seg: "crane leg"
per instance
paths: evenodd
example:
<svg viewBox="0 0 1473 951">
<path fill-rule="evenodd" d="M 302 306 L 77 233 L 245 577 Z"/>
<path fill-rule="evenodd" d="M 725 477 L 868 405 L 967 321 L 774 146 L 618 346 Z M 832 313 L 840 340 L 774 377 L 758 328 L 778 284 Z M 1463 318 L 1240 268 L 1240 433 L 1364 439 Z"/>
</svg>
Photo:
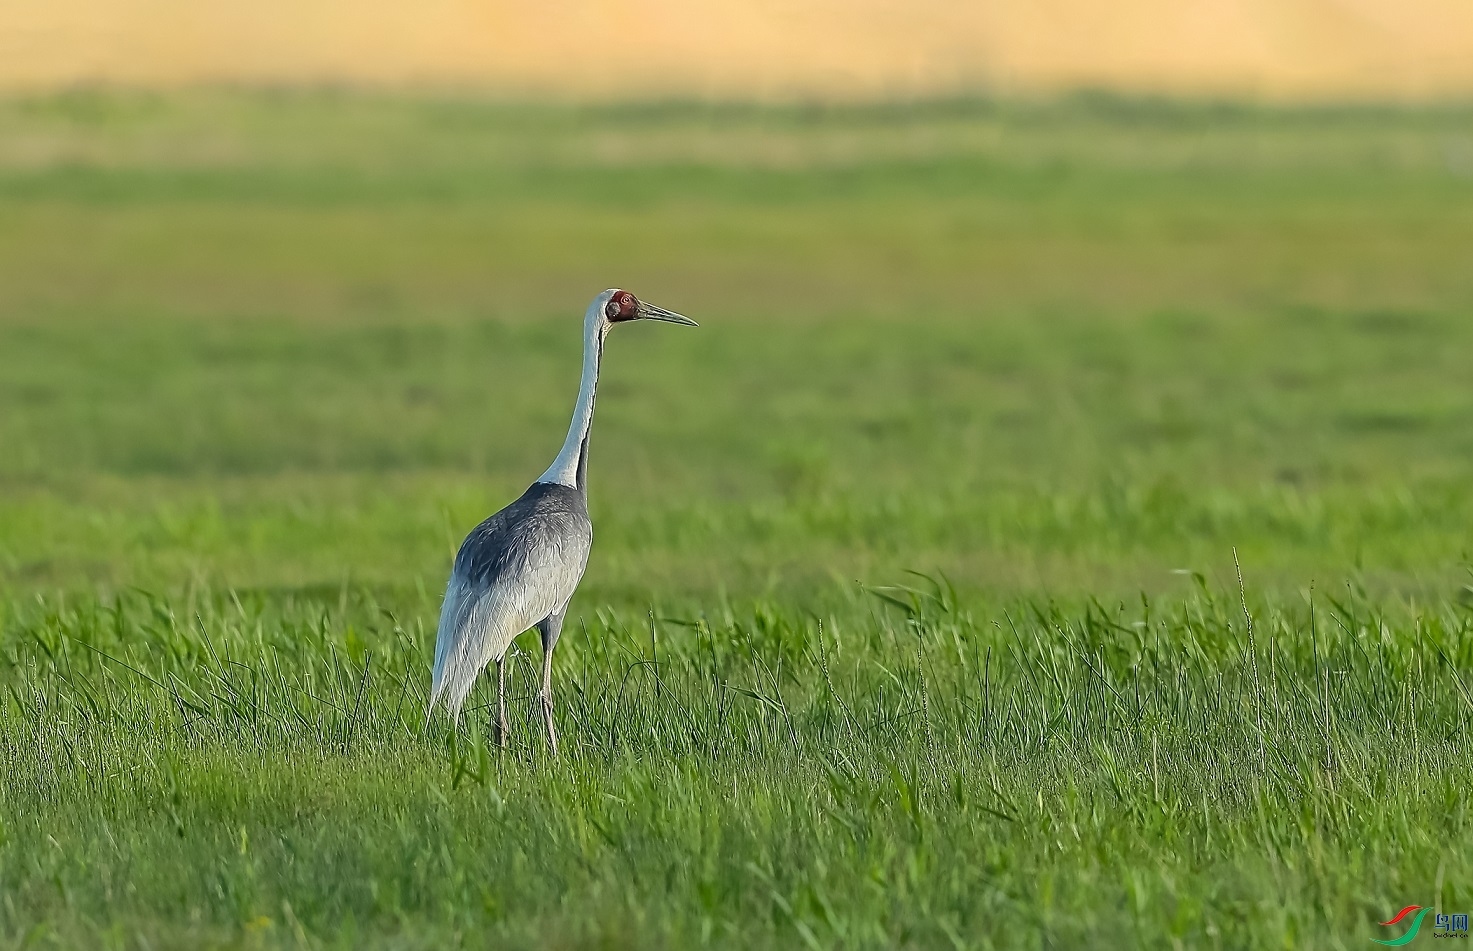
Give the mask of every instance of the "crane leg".
<svg viewBox="0 0 1473 951">
<path fill-rule="evenodd" d="M 497 692 L 498 714 L 496 730 L 496 742 L 498 746 L 503 748 L 507 745 L 509 733 L 507 719 L 505 701 L 505 657 L 496 659 L 497 677 Z"/>
<path fill-rule="evenodd" d="M 543 647 L 543 662 L 541 696 L 541 705 L 550 749 L 554 756 L 557 752 L 557 736 L 553 716 L 552 677 L 552 656 L 561 631 L 563 616 L 561 612 L 547 618 L 538 625 Z"/>
</svg>

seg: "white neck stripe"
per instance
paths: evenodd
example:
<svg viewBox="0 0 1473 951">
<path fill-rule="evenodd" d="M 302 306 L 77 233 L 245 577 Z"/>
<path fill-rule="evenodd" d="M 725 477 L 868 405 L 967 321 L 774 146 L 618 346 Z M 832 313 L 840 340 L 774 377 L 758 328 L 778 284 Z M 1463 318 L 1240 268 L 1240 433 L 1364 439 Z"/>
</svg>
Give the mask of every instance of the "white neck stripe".
<svg viewBox="0 0 1473 951">
<path fill-rule="evenodd" d="M 604 335 L 608 326 L 599 307 L 591 307 L 585 318 L 585 331 L 583 365 L 577 402 L 565 441 L 558 455 L 549 468 L 538 478 L 538 482 L 577 487 L 580 457 L 592 422 Z"/>
</svg>

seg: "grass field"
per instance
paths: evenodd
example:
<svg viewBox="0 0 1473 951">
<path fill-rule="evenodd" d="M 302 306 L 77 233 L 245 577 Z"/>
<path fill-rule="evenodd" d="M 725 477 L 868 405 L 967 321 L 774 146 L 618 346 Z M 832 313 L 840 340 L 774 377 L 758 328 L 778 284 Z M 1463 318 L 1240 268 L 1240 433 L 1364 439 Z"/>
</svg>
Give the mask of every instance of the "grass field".
<svg viewBox="0 0 1473 951">
<path fill-rule="evenodd" d="M 662 105 L 583 108 L 319 93 L 198 91 L 164 95 L 84 92 L 0 102 L 0 947 L 1365 947 L 1402 931 L 1375 925 L 1408 903 L 1473 911 L 1473 565 L 1473 110 L 1286 109 L 1104 99 L 828 108 Z M 422 721 L 439 595 L 460 537 L 542 471 L 560 444 L 576 389 L 581 309 L 610 284 L 697 318 L 702 328 L 620 327 L 608 347 L 589 473 L 597 543 L 556 661 L 564 756 L 547 758 L 527 706 L 538 647 L 525 637 L 513 668 L 514 745 L 488 748 L 484 686 L 461 732 Z"/>
</svg>

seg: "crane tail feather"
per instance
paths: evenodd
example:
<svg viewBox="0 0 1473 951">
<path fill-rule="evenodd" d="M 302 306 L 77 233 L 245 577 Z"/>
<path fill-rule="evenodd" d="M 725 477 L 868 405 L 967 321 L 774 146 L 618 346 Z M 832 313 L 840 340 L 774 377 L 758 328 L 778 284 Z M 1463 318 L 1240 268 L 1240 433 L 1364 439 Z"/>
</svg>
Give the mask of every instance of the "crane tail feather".
<svg viewBox="0 0 1473 951">
<path fill-rule="evenodd" d="M 523 597 L 505 587 L 479 588 L 456 573 L 448 585 L 439 623 L 430 697 L 427 717 L 441 701 L 454 722 L 458 722 L 462 708 L 480 674 L 489 663 L 502 657 L 513 638 L 541 618 L 527 620 L 530 615 L 539 613 L 539 606 L 528 605 Z"/>
<path fill-rule="evenodd" d="M 470 664 L 467 655 L 471 646 L 467 631 L 470 611 L 474 601 L 462 579 L 452 574 L 446 591 L 438 627 L 431 691 L 426 713 L 426 723 L 432 715 L 438 702 L 443 698 L 447 712 L 453 721 L 458 723 L 460 710 L 482 665 Z"/>
</svg>

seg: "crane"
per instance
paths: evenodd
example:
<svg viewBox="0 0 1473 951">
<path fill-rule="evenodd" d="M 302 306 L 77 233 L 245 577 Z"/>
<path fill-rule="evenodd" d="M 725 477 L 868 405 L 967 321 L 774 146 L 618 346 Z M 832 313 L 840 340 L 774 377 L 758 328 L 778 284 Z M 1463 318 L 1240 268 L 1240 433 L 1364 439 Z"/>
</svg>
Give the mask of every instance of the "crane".
<svg viewBox="0 0 1473 951">
<path fill-rule="evenodd" d="M 587 452 L 605 338 L 615 324 L 645 318 L 695 326 L 691 319 L 640 300 L 623 289 L 608 289 L 596 296 L 585 312 L 582 375 L 576 404 L 564 444 L 549 468 L 517 499 L 479 524 L 465 537 L 454 560 L 439 618 L 428 719 L 441 699 L 455 722 L 480 672 L 494 660 L 497 673 L 497 743 L 504 746 L 508 735 L 505 700 L 504 658 L 514 638 L 535 626 L 539 630 L 543 652 L 540 703 L 550 749 L 557 753 L 557 737 L 553 719 L 552 659 L 570 600 L 585 570 L 592 542 L 592 526 L 587 507 Z"/>
</svg>

